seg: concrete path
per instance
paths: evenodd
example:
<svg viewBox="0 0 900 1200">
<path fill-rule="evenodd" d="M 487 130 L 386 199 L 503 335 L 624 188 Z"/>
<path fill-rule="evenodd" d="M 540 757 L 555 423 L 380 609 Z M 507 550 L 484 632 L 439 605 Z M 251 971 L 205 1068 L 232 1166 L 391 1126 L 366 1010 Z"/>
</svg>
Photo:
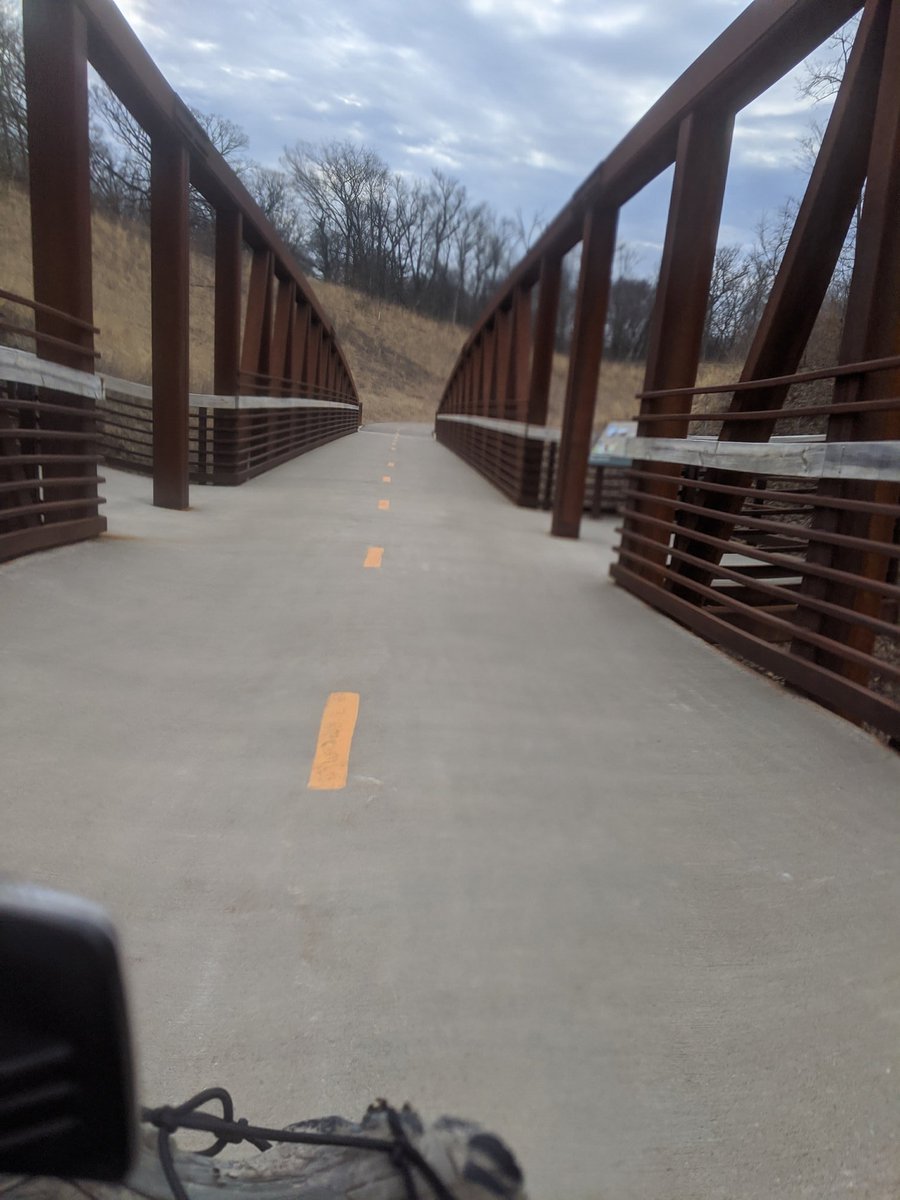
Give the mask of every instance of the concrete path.
<svg viewBox="0 0 900 1200">
<path fill-rule="evenodd" d="M 111 537 L 0 567 L 2 625 L 3 868 L 105 901 L 119 922 L 127 955 L 145 1101 L 177 1101 L 213 1082 L 233 1088 L 240 1113 L 269 1124 L 337 1111 L 357 1116 L 374 1096 L 413 1100 L 427 1115 L 458 1111 L 498 1128 L 521 1156 L 534 1199 L 897 1196 L 900 1182 L 900 759 L 853 728 L 721 655 L 608 583 L 613 522 L 587 522 L 582 542 L 549 539 L 547 515 L 516 510 L 420 427 L 373 427 L 234 490 L 193 489 L 190 514 L 152 510 L 147 480 L 107 472 Z M 328 694 L 346 691 L 361 697 L 346 789 L 314 792 L 306 787 Z M 384 547 L 382 567 L 364 568 L 368 547 Z"/>
</svg>

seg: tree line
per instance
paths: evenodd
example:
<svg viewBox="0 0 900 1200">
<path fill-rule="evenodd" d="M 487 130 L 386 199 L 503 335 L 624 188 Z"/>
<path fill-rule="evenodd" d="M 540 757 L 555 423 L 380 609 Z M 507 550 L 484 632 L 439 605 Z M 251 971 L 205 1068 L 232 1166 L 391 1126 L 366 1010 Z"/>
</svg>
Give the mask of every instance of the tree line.
<svg viewBox="0 0 900 1200">
<path fill-rule="evenodd" d="M 413 179 L 392 170 L 377 152 L 352 141 L 286 146 L 278 169 L 265 166 L 251 159 L 246 131 L 226 117 L 192 108 L 193 115 L 306 270 L 318 278 L 352 287 L 439 318 L 469 324 L 535 233 L 520 215 L 516 220 L 499 214 L 486 204 L 473 201 L 462 182 L 437 169 L 426 179 Z M 126 218 L 146 218 L 150 204 L 150 138 L 106 84 L 95 82 L 90 89 L 90 169 L 94 205 L 109 213 Z M 22 40 L 16 5 L 10 0 L 0 0 L 0 175 L 23 179 L 27 174 L 27 133 Z M 197 233 L 212 229 L 213 215 L 201 196 L 191 191 L 191 225 Z"/>
<path fill-rule="evenodd" d="M 356 142 L 299 143 L 285 148 L 278 168 L 265 167 L 251 158 L 246 131 L 225 117 L 192 109 L 196 119 L 306 270 L 315 278 L 348 286 L 440 319 L 470 325 L 513 265 L 541 231 L 541 219 L 510 218 L 471 198 L 463 182 L 437 169 L 423 180 L 394 171 L 376 151 Z M 762 217 L 753 245 L 722 245 L 716 252 L 702 353 L 707 360 L 734 360 L 747 349 L 784 253 L 797 205 L 790 200 L 775 213 Z M 150 142 L 147 134 L 106 85 L 97 81 L 90 89 L 90 164 L 94 203 L 119 217 L 146 218 L 150 202 Z M 608 358 L 637 361 L 645 357 L 657 281 L 640 273 L 636 251 L 624 244 L 617 254 L 604 339 Z M 27 137 L 21 32 L 14 0 L 0 0 L 0 175 L 23 179 L 27 173 Z M 564 264 L 557 339 L 560 350 L 568 344 L 574 311 L 578 263 L 575 253 Z M 808 74 L 805 94 L 819 98 L 837 89 L 844 62 L 831 60 Z M 203 198 L 191 191 L 191 223 L 199 236 L 212 231 L 213 215 Z M 827 303 L 841 307 L 850 268 L 846 254 Z M 846 61 L 846 34 L 837 57 Z M 805 150 L 814 156 L 816 136 Z"/>
</svg>

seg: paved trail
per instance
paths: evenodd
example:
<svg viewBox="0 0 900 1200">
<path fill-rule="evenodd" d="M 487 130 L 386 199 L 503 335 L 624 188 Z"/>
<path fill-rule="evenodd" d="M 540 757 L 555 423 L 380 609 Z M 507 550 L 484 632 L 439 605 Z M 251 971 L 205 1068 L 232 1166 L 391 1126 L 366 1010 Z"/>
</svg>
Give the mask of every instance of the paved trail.
<svg viewBox="0 0 900 1200">
<path fill-rule="evenodd" d="M 896 1196 L 900 1187 L 900 760 L 856 730 L 729 661 L 607 582 L 614 522 L 587 522 L 582 542 L 549 539 L 547 515 L 516 510 L 419 427 L 372 427 L 235 490 L 193 489 L 190 514 L 152 510 L 147 480 L 108 472 L 110 537 L 1 567 L 4 831 L 1 867 L 105 901 L 124 934 L 146 1101 L 177 1101 L 213 1082 L 232 1088 L 242 1114 L 269 1124 L 338 1110 L 355 1117 L 374 1096 L 472 1116 L 501 1130 L 520 1154 L 534 1199 Z"/>
</svg>

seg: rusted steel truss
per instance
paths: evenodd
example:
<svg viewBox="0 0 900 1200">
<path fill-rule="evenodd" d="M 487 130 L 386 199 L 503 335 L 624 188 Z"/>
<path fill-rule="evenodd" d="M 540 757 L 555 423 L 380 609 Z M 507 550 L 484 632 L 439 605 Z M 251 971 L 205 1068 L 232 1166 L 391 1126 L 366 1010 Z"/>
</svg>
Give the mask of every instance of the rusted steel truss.
<svg viewBox="0 0 900 1200">
<path fill-rule="evenodd" d="M 358 425 L 359 401 L 352 375 L 330 323 L 291 253 L 178 96 L 171 89 L 111 0 L 25 0 L 23 11 L 34 276 L 33 330 L 5 322 L 6 330 L 32 337 L 39 357 L 90 373 L 95 369 L 92 281 L 87 70 L 90 63 L 151 137 L 152 467 L 156 505 L 186 509 L 192 464 L 189 401 L 189 283 L 188 194 L 193 185 L 214 210 L 216 235 L 214 373 L 216 394 L 322 399 L 357 407 L 356 422 L 334 410 L 310 408 L 292 422 L 299 429 L 322 422 L 322 433 L 333 437 L 336 422 L 345 433 Z M 242 324 L 242 259 L 245 247 L 253 254 L 249 294 Z M 95 464 L 85 461 L 82 472 L 97 494 Z M 316 440 L 315 431 L 293 440 L 305 446 Z M 258 458 L 237 476 L 257 472 Z M 94 403 L 88 396 L 78 402 L 87 412 Z M 223 434 L 230 419 L 220 415 L 218 425 Z M 256 410 L 249 424 L 258 425 L 261 419 Z M 283 413 L 272 426 L 286 426 Z"/>
<path fill-rule="evenodd" d="M 500 288 L 472 331 L 452 370 L 437 413 L 436 434 L 521 504 L 543 505 L 552 491 L 554 534 L 579 536 L 617 216 L 620 206 L 673 163 L 675 171 L 635 443 L 653 458 L 635 463 L 627 484 L 621 546 L 612 573 L 617 582 L 710 640 L 723 644 L 849 717 L 900 739 L 900 632 L 898 628 L 900 487 L 900 5 L 883 0 L 756 0 L 697 60 L 594 171 Z M 863 13 L 850 61 L 789 244 L 739 380 L 733 387 L 703 391 L 695 383 L 735 115 L 861 9 Z M 797 370 L 865 184 L 855 263 L 839 361 L 832 370 L 799 374 Z M 558 459 L 549 462 L 556 441 L 535 427 L 545 425 L 562 256 L 581 243 L 581 268 Z M 857 447 L 854 469 L 791 476 L 782 434 L 796 430 L 826 441 L 822 462 L 839 464 L 845 448 Z M 508 314 L 536 288 L 536 319 L 524 347 Z M 748 468 L 720 467 L 695 435 L 709 432 Z M 827 401 L 804 402 L 805 387 L 828 376 L 834 385 Z M 521 408 L 497 363 L 510 359 L 518 363 L 515 385 Z M 710 401 L 720 392 L 730 393 L 711 414 Z M 698 450 L 682 455 L 663 438 Z M 771 448 L 754 458 L 754 442 Z M 860 455 L 873 465 L 860 471 Z"/>
</svg>

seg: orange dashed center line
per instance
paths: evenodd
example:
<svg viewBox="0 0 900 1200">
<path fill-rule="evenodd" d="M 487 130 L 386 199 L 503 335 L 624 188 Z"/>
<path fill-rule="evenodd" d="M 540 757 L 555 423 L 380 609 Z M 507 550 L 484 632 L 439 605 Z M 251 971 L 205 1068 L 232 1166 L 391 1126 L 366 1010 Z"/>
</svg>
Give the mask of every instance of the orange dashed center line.
<svg viewBox="0 0 900 1200">
<path fill-rule="evenodd" d="M 382 482 L 385 483 L 390 484 L 391 482 L 391 476 L 387 475 L 383 475 L 382 478 Z"/>
<path fill-rule="evenodd" d="M 381 499 L 383 500 L 379 500 L 378 505 L 379 510 L 385 511 L 389 510 L 390 506 L 390 501 L 386 499 Z"/>
<path fill-rule="evenodd" d="M 382 562 L 384 551 L 384 547 L 369 547 L 363 564 L 365 568 L 381 568 Z"/>
<path fill-rule="evenodd" d="M 307 787 L 312 790 L 339 790 L 346 786 L 352 740 L 358 715 L 360 698 L 358 693 L 341 692 L 331 694 L 327 700 L 321 721 L 315 755 Z"/>
</svg>

